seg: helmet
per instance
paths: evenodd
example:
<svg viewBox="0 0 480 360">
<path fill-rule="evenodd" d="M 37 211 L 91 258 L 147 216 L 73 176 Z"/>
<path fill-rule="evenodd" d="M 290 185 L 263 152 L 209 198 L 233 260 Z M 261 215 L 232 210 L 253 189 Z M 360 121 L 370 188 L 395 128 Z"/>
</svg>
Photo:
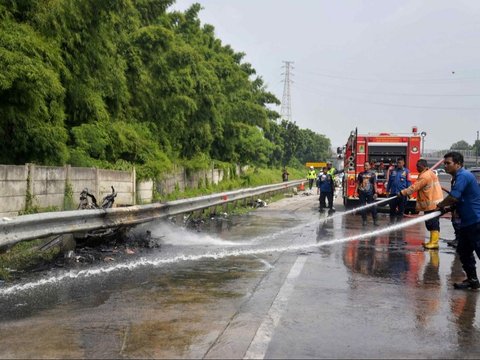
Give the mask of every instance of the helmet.
<svg viewBox="0 0 480 360">
<path fill-rule="evenodd" d="M 326 165 L 327 164 L 328 165 L 332 165 L 332 162 L 331 161 L 327 161 Z"/>
<path fill-rule="evenodd" d="M 315 168 L 313 166 L 309 166 L 311 167 L 309 168 L 313 170 Z"/>
</svg>

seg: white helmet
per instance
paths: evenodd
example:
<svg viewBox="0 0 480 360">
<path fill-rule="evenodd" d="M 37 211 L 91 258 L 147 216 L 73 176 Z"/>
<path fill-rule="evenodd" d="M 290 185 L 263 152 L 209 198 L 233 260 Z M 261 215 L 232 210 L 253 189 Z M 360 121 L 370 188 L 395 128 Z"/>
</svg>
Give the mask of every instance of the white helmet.
<svg viewBox="0 0 480 360">
<path fill-rule="evenodd" d="M 313 170 L 315 168 L 313 166 L 309 166 L 311 167 L 309 168 Z"/>
</svg>

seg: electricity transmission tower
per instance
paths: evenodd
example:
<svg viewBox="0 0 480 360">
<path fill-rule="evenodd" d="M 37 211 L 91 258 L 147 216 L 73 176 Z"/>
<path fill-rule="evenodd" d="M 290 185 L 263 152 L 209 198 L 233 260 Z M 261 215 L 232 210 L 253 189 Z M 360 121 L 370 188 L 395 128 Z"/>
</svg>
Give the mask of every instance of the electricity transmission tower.
<svg viewBox="0 0 480 360">
<path fill-rule="evenodd" d="M 283 95 L 281 105 L 281 118 L 290 121 L 292 120 L 291 107 L 290 84 L 293 82 L 290 77 L 294 75 L 290 71 L 294 69 L 293 65 L 294 61 L 283 61 L 284 65 L 281 68 L 285 68 L 285 72 L 281 74 L 285 76 L 283 81 L 284 85 Z"/>
</svg>

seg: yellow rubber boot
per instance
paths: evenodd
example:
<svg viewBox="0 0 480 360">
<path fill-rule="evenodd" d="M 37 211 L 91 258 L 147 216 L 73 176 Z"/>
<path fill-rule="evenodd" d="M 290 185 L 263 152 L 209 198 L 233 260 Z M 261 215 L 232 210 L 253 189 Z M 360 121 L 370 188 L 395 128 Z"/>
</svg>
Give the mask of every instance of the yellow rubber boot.
<svg viewBox="0 0 480 360">
<path fill-rule="evenodd" d="M 431 231 L 430 232 L 430 241 L 427 243 L 423 245 L 426 249 L 439 249 L 439 235 L 440 235 L 439 231 L 435 230 Z"/>
</svg>

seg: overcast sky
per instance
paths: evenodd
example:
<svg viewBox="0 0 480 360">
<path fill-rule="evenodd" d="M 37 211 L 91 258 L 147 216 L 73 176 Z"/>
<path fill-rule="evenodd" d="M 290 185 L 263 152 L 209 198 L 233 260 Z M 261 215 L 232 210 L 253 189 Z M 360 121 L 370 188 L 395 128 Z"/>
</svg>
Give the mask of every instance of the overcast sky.
<svg viewBox="0 0 480 360">
<path fill-rule="evenodd" d="M 378 132 L 409 133 L 414 125 L 426 132 L 425 149 L 445 149 L 461 139 L 473 144 L 480 126 L 480 0 L 228 0 L 178 0 L 172 9 L 186 10 L 194 2 L 202 4 L 201 21 L 215 26 L 217 37 L 237 51 L 246 53 L 245 61 L 251 63 L 271 91 L 281 100 L 283 95 L 283 61 L 293 61 L 293 83 L 291 87 L 291 103 L 292 119 L 302 128 L 309 128 L 330 138 L 334 147 L 344 145 L 350 131 L 357 127 L 359 133 Z"/>
</svg>

